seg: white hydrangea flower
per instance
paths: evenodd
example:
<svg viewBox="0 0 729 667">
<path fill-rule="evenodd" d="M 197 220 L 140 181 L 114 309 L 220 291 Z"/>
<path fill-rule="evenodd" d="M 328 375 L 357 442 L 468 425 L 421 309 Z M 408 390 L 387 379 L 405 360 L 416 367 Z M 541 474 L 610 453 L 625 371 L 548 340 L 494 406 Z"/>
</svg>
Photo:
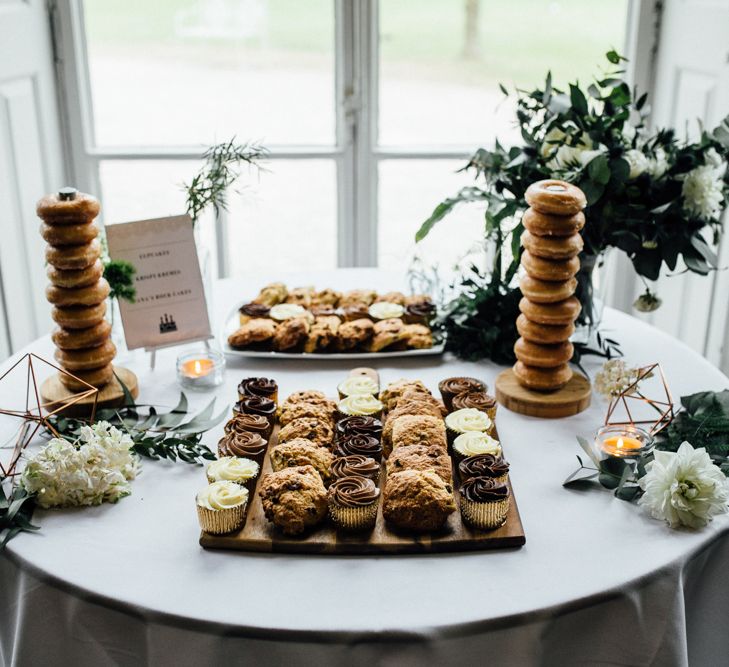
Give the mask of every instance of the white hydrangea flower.
<svg viewBox="0 0 729 667">
<path fill-rule="evenodd" d="M 656 148 L 654 157 L 648 159 L 647 168 L 647 172 L 655 179 L 659 179 L 665 174 L 669 167 L 667 157 L 665 151 L 661 148 Z"/>
<path fill-rule="evenodd" d="M 726 167 L 715 167 L 711 164 L 704 164 L 693 169 L 685 175 L 682 187 L 682 194 L 684 201 L 684 210 L 705 220 L 718 219 L 721 212 L 721 204 L 723 197 L 723 174 Z"/>
<path fill-rule="evenodd" d="M 637 379 L 639 370 L 637 367 L 630 367 L 621 359 L 613 359 L 605 362 L 601 370 L 596 373 L 594 381 L 594 386 L 596 391 L 607 398 L 615 397 L 626 391 Z"/>
<path fill-rule="evenodd" d="M 106 502 L 114 502 L 131 493 L 129 481 L 136 477 L 139 467 L 138 458 L 131 452 L 132 438 L 104 421 L 91 426 L 82 427 L 78 442 L 74 444 L 60 438 L 53 438 L 33 457 L 28 461 L 21 478 L 22 485 L 31 493 L 36 493 L 40 507 L 58 507 L 96 505 Z"/>
<path fill-rule="evenodd" d="M 630 170 L 628 178 L 632 180 L 638 177 L 648 169 L 648 159 L 642 151 L 635 149 L 631 149 L 626 152 L 623 157 L 628 163 L 630 167 Z"/>
<path fill-rule="evenodd" d="M 683 442 L 677 452 L 655 451 L 654 460 L 646 466 L 647 474 L 638 481 L 644 495 L 637 501 L 656 519 L 664 520 L 673 528 L 682 525 L 694 528 L 702 528 L 717 515 L 727 512 L 727 503 L 729 496 L 726 477 L 713 462 L 704 448 L 695 449 L 687 442 Z"/>
</svg>

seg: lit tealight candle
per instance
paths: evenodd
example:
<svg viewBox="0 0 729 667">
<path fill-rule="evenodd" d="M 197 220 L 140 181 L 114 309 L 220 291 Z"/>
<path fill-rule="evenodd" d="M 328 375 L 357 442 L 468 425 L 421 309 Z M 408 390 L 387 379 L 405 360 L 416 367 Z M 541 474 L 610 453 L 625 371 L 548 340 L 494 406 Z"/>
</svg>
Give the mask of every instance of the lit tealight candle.
<svg viewBox="0 0 729 667">
<path fill-rule="evenodd" d="M 631 453 L 632 451 L 641 449 L 643 445 L 638 439 L 626 436 L 622 437 L 615 436 L 615 437 L 606 438 L 603 442 L 603 450 L 607 453 L 620 456 L 621 455 Z"/>
<path fill-rule="evenodd" d="M 211 359 L 203 358 L 198 359 L 191 359 L 184 362 L 181 366 L 181 371 L 187 378 L 198 378 L 206 376 L 212 371 L 214 364 Z"/>
<path fill-rule="evenodd" d="M 609 456 L 620 457 L 633 457 L 639 455 L 651 445 L 652 441 L 651 436 L 646 432 L 636 427 L 606 426 L 599 430 L 596 437 L 596 443 L 603 452 Z"/>
</svg>

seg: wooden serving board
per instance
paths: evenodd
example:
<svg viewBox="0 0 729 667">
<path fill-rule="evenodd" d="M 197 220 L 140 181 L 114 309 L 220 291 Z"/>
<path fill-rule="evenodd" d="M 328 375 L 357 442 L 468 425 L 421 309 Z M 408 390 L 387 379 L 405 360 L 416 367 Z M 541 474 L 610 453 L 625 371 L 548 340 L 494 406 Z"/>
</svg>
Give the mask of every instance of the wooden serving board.
<svg viewBox="0 0 729 667">
<path fill-rule="evenodd" d="M 224 535 L 214 535 L 202 532 L 200 536 L 200 544 L 204 547 L 259 552 L 300 553 L 331 555 L 364 555 L 430 553 L 485 550 L 520 547 L 525 543 L 525 535 L 513 489 L 509 480 L 511 499 L 506 523 L 493 531 L 473 530 L 462 522 L 459 508 L 460 498 L 458 492 L 454 493 L 457 509 L 449 518 L 444 528 L 435 533 L 410 533 L 396 530 L 384 521 L 382 514 L 382 496 L 380 500 L 376 525 L 372 530 L 361 533 L 353 533 L 337 530 L 328 518 L 324 523 L 299 537 L 286 536 L 278 530 L 265 518 L 261 500 L 257 493 L 253 494 L 248 505 L 246 521 L 242 529 L 236 532 Z M 271 470 L 270 457 L 266 455 L 259 479 Z M 384 491 L 386 479 L 384 458 L 378 487 Z M 279 426 L 275 426 L 269 444 L 269 450 L 276 445 Z M 355 369 L 353 373 L 362 373 L 367 369 Z"/>
</svg>

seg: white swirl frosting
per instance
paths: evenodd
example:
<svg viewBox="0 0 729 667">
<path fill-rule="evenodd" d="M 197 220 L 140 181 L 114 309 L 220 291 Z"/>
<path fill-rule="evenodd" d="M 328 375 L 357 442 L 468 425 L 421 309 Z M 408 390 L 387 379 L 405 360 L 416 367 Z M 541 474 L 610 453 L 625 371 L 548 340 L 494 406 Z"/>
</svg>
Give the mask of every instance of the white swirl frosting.
<svg viewBox="0 0 729 667">
<path fill-rule="evenodd" d="M 380 320 L 402 317 L 405 309 L 399 304 L 391 302 L 378 302 L 370 305 L 368 312 L 371 317 Z"/>
<path fill-rule="evenodd" d="M 453 431 L 458 433 L 475 432 L 485 432 L 492 428 L 492 422 L 488 414 L 475 408 L 465 408 L 451 412 L 446 416 L 445 421 L 446 427 Z"/>
<path fill-rule="evenodd" d="M 260 467 L 258 463 L 250 459 L 230 456 L 224 456 L 210 463 L 207 468 L 207 475 L 210 480 L 217 481 L 222 481 L 226 480 L 230 481 L 243 483 L 255 478 L 259 474 Z"/>
<path fill-rule="evenodd" d="M 353 394 L 339 401 L 338 406 L 339 411 L 348 415 L 370 415 L 378 413 L 383 409 L 383 403 L 370 394 Z"/>
<path fill-rule="evenodd" d="M 245 504 L 248 499 L 248 490 L 238 484 L 227 480 L 212 482 L 197 494 L 197 504 L 201 507 L 212 510 L 223 510 L 233 508 Z"/>
<path fill-rule="evenodd" d="M 378 393 L 379 387 L 376 381 L 367 376 L 351 376 L 338 385 L 338 390 L 342 395 L 347 396 L 362 394 L 374 395 Z"/>
<path fill-rule="evenodd" d="M 456 438 L 453 443 L 453 449 L 465 457 L 483 454 L 491 454 L 495 456 L 500 455 L 502 450 L 499 441 L 495 439 L 483 432 L 467 431 Z"/>
<path fill-rule="evenodd" d="M 283 303 L 272 306 L 270 310 L 269 315 L 272 319 L 280 321 L 296 317 L 300 317 L 306 315 L 307 311 L 304 307 L 298 304 L 288 303 Z"/>
</svg>

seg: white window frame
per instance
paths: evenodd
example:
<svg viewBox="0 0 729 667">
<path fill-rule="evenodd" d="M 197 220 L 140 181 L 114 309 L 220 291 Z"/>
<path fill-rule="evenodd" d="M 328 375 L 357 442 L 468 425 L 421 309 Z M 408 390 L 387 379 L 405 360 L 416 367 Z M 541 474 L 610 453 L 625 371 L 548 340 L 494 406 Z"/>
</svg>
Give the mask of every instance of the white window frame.
<svg viewBox="0 0 729 667">
<path fill-rule="evenodd" d="M 335 15 L 335 145 L 269 145 L 271 160 L 334 159 L 337 176 L 337 266 L 378 266 L 378 174 L 380 160 L 425 160 L 468 159 L 475 146 L 387 146 L 378 143 L 379 42 L 378 0 L 333 0 Z M 49 8 L 54 38 L 66 153 L 69 157 L 68 179 L 84 191 L 102 193 L 98 167 L 103 160 L 199 160 L 202 152 L 200 146 L 177 146 L 169 147 L 141 146 L 107 147 L 96 145 L 95 141 L 82 0 L 49 0 Z M 218 271 L 220 278 L 230 275 L 230 259 L 227 253 L 225 212 L 215 220 Z M 648 0 L 631 0 L 627 21 L 647 21 L 653 14 L 645 11 Z M 632 31 L 628 25 L 627 35 L 635 35 L 635 24 Z"/>
</svg>

